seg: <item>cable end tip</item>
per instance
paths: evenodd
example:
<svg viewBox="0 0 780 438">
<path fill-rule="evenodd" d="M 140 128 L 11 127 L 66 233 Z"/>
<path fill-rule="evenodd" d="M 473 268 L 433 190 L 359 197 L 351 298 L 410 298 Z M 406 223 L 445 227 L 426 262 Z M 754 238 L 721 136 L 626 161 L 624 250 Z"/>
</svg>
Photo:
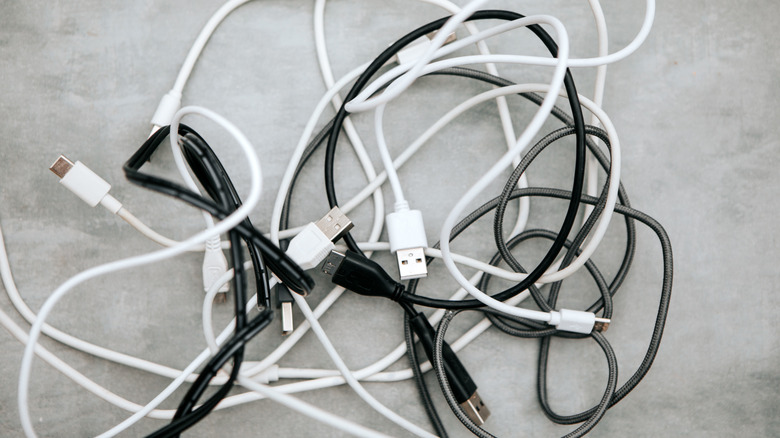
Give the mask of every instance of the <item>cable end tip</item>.
<svg viewBox="0 0 780 438">
<path fill-rule="evenodd" d="M 337 207 L 333 207 L 327 214 L 315 223 L 315 224 L 329 240 L 333 242 L 337 241 L 353 227 L 352 221 Z"/>
<path fill-rule="evenodd" d="M 56 161 L 49 167 L 50 172 L 51 171 L 61 179 L 73 168 L 74 164 L 73 162 L 63 155 L 60 155 Z"/>
<path fill-rule="evenodd" d="M 294 327 L 293 320 L 293 313 L 292 302 L 282 302 L 281 305 L 282 312 L 281 316 L 282 324 L 282 335 L 284 336 L 288 335 L 293 332 Z"/>
<path fill-rule="evenodd" d="M 346 255 L 337 251 L 333 250 L 326 258 L 321 269 L 323 273 L 324 273 L 330 276 L 333 276 L 341 265 Z"/>
<path fill-rule="evenodd" d="M 611 322 L 611 320 L 606 318 L 601 318 L 597 317 L 596 319 L 595 317 L 595 322 L 593 327 L 594 331 L 600 332 L 604 332 L 608 329 Z"/>
<path fill-rule="evenodd" d="M 221 304 L 226 302 L 227 300 L 227 293 L 225 292 L 219 292 L 215 295 L 214 302 L 217 304 Z"/>
<path fill-rule="evenodd" d="M 427 277 L 427 265 L 423 247 L 418 247 L 416 248 L 397 250 L 396 255 L 401 280 L 407 280 Z"/>
<path fill-rule="evenodd" d="M 484 403 L 476 390 L 469 399 L 459 404 L 467 416 L 476 424 L 480 426 L 484 424 L 491 414 L 490 411 Z"/>
</svg>

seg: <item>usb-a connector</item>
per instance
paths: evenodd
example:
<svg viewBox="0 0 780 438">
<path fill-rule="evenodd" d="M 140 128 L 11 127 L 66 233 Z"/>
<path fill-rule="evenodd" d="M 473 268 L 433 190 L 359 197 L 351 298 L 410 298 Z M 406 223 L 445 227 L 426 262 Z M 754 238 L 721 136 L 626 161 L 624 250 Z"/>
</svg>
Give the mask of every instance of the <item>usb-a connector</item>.
<svg viewBox="0 0 780 438">
<path fill-rule="evenodd" d="M 341 238 L 345 234 L 354 226 L 351 221 L 338 207 L 334 207 L 322 218 L 315 223 L 317 227 L 330 241 L 334 242 Z"/>
<path fill-rule="evenodd" d="M 396 253 L 400 276 L 402 280 L 422 278 L 427 276 L 427 266 L 424 253 L 424 250 L 421 246 L 416 248 L 398 250 Z"/>
<path fill-rule="evenodd" d="M 475 423 L 480 426 L 485 423 L 485 422 L 490 415 L 490 411 L 479 395 L 477 391 L 474 391 L 470 398 L 460 404 L 460 406 L 468 417 Z"/>
<path fill-rule="evenodd" d="M 419 210 L 409 210 L 407 206 L 405 209 L 397 210 L 393 213 L 387 215 L 386 220 L 387 230 L 391 252 L 395 252 L 397 259 L 399 272 L 401 280 L 406 280 L 427 277 L 427 265 L 423 249 L 428 247 L 422 214 Z"/>
<path fill-rule="evenodd" d="M 321 219 L 314 223 L 310 223 L 297 235 L 293 238 L 286 252 L 288 256 L 305 270 L 311 269 L 318 265 L 335 247 L 333 241 L 337 240 L 352 228 L 353 224 L 346 215 L 335 206 Z"/>
<path fill-rule="evenodd" d="M 305 270 L 311 269 L 320 264 L 331 252 L 335 247 L 334 242 L 341 238 L 353 227 L 353 223 L 338 207 L 334 207 L 328 213 L 315 223 L 310 223 L 297 235 L 291 241 L 286 253 L 290 258 Z M 293 315 L 292 308 L 294 300 L 287 288 L 278 292 L 278 301 L 282 311 L 282 332 L 285 336 L 293 331 Z"/>
</svg>

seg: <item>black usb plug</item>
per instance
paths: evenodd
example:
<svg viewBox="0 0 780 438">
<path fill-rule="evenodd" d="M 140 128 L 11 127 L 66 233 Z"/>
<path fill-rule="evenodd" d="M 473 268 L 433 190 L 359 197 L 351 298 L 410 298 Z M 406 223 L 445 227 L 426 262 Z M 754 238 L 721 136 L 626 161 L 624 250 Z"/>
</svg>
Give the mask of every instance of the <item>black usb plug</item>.
<svg viewBox="0 0 780 438">
<path fill-rule="evenodd" d="M 477 386 L 455 353 L 445 341 L 442 347 L 442 358 L 445 372 L 450 386 L 457 401 L 468 417 L 478 425 L 482 425 L 490 415 L 490 411 L 482 400 L 477 391 Z M 418 313 L 409 319 L 413 330 L 418 337 L 429 360 L 433 364 L 435 331 L 423 313 Z"/>
<path fill-rule="evenodd" d="M 326 258 L 321 271 L 332 277 L 332 282 L 361 295 L 383 297 L 399 301 L 405 289 L 403 284 L 397 282 L 377 263 L 356 253 L 349 251 L 342 253 L 332 250 L 330 255 Z M 445 371 L 456 399 L 471 420 L 480 425 L 484 423 L 490 413 L 477 392 L 477 387 L 463 365 L 446 341 L 443 345 L 442 355 Z M 423 314 L 419 312 L 411 318 L 413 330 L 420 340 L 429 359 L 433 359 L 433 352 L 435 331 Z"/>
<path fill-rule="evenodd" d="M 361 295 L 383 297 L 398 301 L 404 291 L 403 284 L 396 282 L 378 263 L 349 250 L 343 253 L 333 250 L 326 259 L 322 267 L 322 272 L 332 277 L 332 282 Z"/>
</svg>

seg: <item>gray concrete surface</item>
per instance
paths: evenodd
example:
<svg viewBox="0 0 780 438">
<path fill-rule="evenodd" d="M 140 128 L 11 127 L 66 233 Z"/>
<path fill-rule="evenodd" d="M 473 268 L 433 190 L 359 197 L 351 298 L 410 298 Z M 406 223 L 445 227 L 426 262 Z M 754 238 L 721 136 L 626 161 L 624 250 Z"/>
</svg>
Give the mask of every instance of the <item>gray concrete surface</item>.
<svg viewBox="0 0 780 438">
<path fill-rule="evenodd" d="M 623 179 L 634 206 L 663 222 L 675 248 L 675 285 L 665 339 L 652 369 L 637 390 L 608 412 L 591 436 L 780 436 L 778 286 L 778 111 L 780 67 L 775 21 L 780 5 L 772 1 L 741 2 L 692 0 L 660 3 L 653 33 L 639 52 L 609 69 L 605 105 L 623 142 Z M 61 152 L 86 163 L 115 185 L 112 192 L 140 217 L 166 234 L 181 238 L 199 229 L 201 217 L 189 208 L 126 183 L 120 167 L 148 133 L 148 121 L 160 96 L 169 89 L 192 40 L 219 2 L 202 1 L 132 2 L 1 1 L 0 6 L 0 217 L 18 287 L 33 310 L 63 281 L 86 267 L 156 248 L 106 211 L 90 209 L 57 184 L 47 167 Z M 265 229 L 279 177 L 310 112 L 324 90 L 314 55 L 311 2 L 266 1 L 250 2 L 226 20 L 205 51 L 187 87 L 184 102 L 203 105 L 224 114 L 246 132 L 261 153 L 266 187 L 263 204 L 251 217 Z M 77 288 L 57 307 L 49 322 L 65 331 L 107 347 L 175 367 L 184 367 L 204 346 L 200 329 L 199 257 L 185 257 L 92 280 Z M 461 354 L 493 413 L 488 429 L 500 436 L 557 436 L 574 429 L 549 423 L 534 396 L 537 342 L 512 339 L 491 330 Z M 425 213 L 429 236 L 433 236 L 456 197 L 502 151 L 494 105 L 484 105 L 459 121 L 459 126 L 435 139 L 401 174 L 404 181 L 423 188 L 407 195 Z M 333 1 L 328 4 L 326 29 L 336 76 L 367 60 L 406 30 L 443 14 L 437 8 L 411 1 Z M 128 413 L 102 402 L 38 360 L 34 366 L 30 407 L 40 436 L 78 437 L 98 434 L 125 419 Z M 651 333 L 660 285 L 661 263 L 658 244 L 650 233 L 641 229 L 636 263 L 616 302 L 615 322 L 607 335 L 619 356 L 621 384 L 638 366 Z M 321 321 L 353 370 L 374 362 L 402 340 L 399 309 L 390 303 L 347 295 Z M 338 436 L 342 434 L 273 403 L 263 401 L 212 414 L 186 436 Z M 598 400 L 606 377 L 602 355 L 592 343 L 555 342 L 551 372 L 551 399 L 562 414 L 582 410 Z M 389 110 L 387 127 L 395 151 L 451 106 L 485 87 L 476 84 L 433 79 Z M 46 339 L 42 343 L 91 379 L 142 405 L 166 386 L 168 380 L 95 359 Z M 490 2 L 489 7 L 509 7 L 524 13 L 553 12 L 567 25 L 577 57 L 594 55 L 594 32 L 586 2 Z M 4 331 L 0 333 L 0 436 L 22 436 L 16 401 L 16 385 L 23 346 Z M 406 432 L 374 413 L 348 389 L 341 387 L 301 394 L 302 399 L 389 434 L 405 436 Z M 612 49 L 632 40 L 641 20 L 644 2 L 604 0 Z M 296 191 L 295 224 L 317 218 L 326 210 L 318 154 Z M 367 383 L 367 389 L 390 408 L 428 428 L 411 382 L 393 384 Z M 544 155 L 530 173 L 532 184 L 566 186 L 572 156 L 568 147 Z M 206 134 L 243 190 L 247 174 L 240 154 L 218 129 L 194 117 L 191 122 Z M 317 340 L 308 335 L 279 365 L 319 368 L 333 367 Z M 605 272 L 613 274 L 621 248 L 621 225 L 615 225 L 595 258 Z M 454 249 L 481 256 L 491 254 L 490 224 L 483 223 Z M 362 181 L 350 153 L 344 151 L 339 160 L 339 190 L 345 200 Z M 560 216 L 560 204 L 535 200 L 531 225 L 553 227 Z M 258 360 L 282 341 L 274 324 L 249 347 L 248 357 Z M 577 302 L 594 291 L 583 275 L 572 279 L 564 301 Z M 550 73 L 543 69 L 504 68 L 506 76 L 517 81 L 541 81 Z M 426 293 L 442 294 L 454 284 L 435 266 Z M 372 208 L 364 206 L 354 213 L 357 237 L 367 236 Z M 453 436 L 467 436 L 437 394 L 436 402 Z M 145 419 L 123 435 L 139 437 L 162 426 L 162 421 Z M 574 71 L 581 92 L 592 94 L 592 71 Z M 171 154 L 164 150 L 151 167 L 172 176 Z M 517 36 L 495 43 L 505 48 L 537 46 L 529 39 Z M 511 101 L 520 127 L 533 110 L 525 102 Z M 0 308 L 28 329 L 5 295 L 0 293 Z M 358 117 L 358 125 L 372 146 L 370 118 Z M 314 304 L 326 293 L 325 279 L 315 275 L 319 287 L 310 299 Z M 215 321 L 225 324 L 231 306 L 217 308 Z M 457 319 L 452 335 L 464 330 L 469 318 Z M 173 408 L 184 392 L 178 392 L 163 407 Z M 534 262 L 534 246 L 523 259 Z"/>
</svg>

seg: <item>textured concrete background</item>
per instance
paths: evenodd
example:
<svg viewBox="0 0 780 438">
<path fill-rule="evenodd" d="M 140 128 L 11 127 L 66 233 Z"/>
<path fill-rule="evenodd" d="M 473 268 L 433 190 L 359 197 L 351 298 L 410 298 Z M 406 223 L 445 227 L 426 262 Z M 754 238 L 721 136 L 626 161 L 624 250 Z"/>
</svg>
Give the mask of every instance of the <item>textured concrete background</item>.
<svg viewBox="0 0 780 438">
<path fill-rule="evenodd" d="M 780 13 L 779 2 L 692 1 L 660 4 L 653 32 L 639 53 L 609 68 L 605 105 L 617 128 L 623 145 L 623 180 L 635 207 L 661 220 L 671 236 L 675 252 L 675 287 L 664 341 L 650 374 L 634 392 L 607 413 L 592 436 L 780 436 L 780 347 L 777 200 L 780 195 L 777 108 L 780 90 L 775 17 Z M 0 193 L 0 217 L 18 287 L 33 310 L 65 279 L 90 266 L 156 248 L 106 211 L 90 209 L 61 187 L 46 168 L 61 153 L 84 162 L 114 184 L 113 192 L 131 211 L 167 235 L 180 238 L 197 231 L 201 216 L 175 202 L 127 184 L 119 168 L 146 136 L 157 100 L 169 89 L 193 38 L 220 2 L 174 0 L 165 2 L 39 1 L 0 1 Z M 184 102 L 203 105 L 222 113 L 242 128 L 260 151 L 265 177 L 264 203 L 251 217 L 265 230 L 280 174 L 305 122 L 324 89 L 314 57 L 311 2 L 263 1 L 249 3 L 226 20 L 205 50 L 186 89 Z M 88 281 L 63 300 L 49 320 L 54 326 L 95 343 L 174 367 L 184 367 L 201 350 L 199 257 L 193 255 Z M 482 105 L 424 148 L 418 159 L 401 171 L 411 203 L 424 211 L 431 240 L 455 199 L 503 150 L 494 105 Z M 557 436 L 574 429 L 549 423 L 534 395 L 537 342 L 514 339 L 490 330 L 461 354 L 494 414 L 487 429 L 501 436 Z M 326 30 L 336 77 L 369 59 L 407 30 L 443 14 L 438 8 L 412 1 L 333 1 L 328 3 Z M 38 360 L 34 366 L 30 406 L 40 436 L 76 437 L 100 434 L 130 415 L 94 397 Z M 617 300 L 614 324 L 607 334 L 619 357 L 621 384 L 639 364 L 650 335 L 660 288 L 660 249 L 652 234 L 640 227 L 637 261 Z M 393 304 L 345 294 L 321 322 L 352 369 L 373 363 L 402 340 L 400 312 Z M 591 342 L 556 342 L 552 349 L 551 400 L 562 414 L 585 409 L 599 399 L 606 375 L 602 355 Z M 263 401 L 212 414 L 187 436 L 342 436 L 338 432 L 272 403 Z M 389 110 L 386 125 L 392 149 L 397 151 L 453 105 L 486 87 L 463 80 L 428 79 Z M 42 343 L 93 380 L 137 403 L 146 404 L 168 381 L 75 352 L 47 339 Z M 574 56 L 594 55 L 594 29 L 586 2 L 492 2 L 525 13 L 553 13 L 561 18 L 570 32 Z M 23 346 L 2 330 L 0 337 L 0 436 L 21 436 L 15 389 Z M 387 433 L 402 436 L 406 433 L 372 411 L 344 387 L 301 394 L 302 399 Z M 298 186 L 293 214 L 295 224 L 318 218 L 326 209 L 321 182 L 321 155 L 317 155 Z M 644 2 L 604 0 L 612 49 L 629 43 L 641 24 Z M 429 427 L 411 382 L 391 384 L 365 384 L 381 402 L 420 425 Z M 529 175 L 532 185 L 567 186 L 572 149 L 559 146 L 542 156 Z M 222 132 L 195 117 L 190 121 L 210 139 L 242 191 L 247 176 L 241 155 Z M 279 365 L 293 367 L 333 368 L 316 339 L 309 335 Z M 490 224 L 486 221 L 455 244 L 454 250 L 485 257 L 491 253 Z M 622 227 L 617 221 L 595 258 L 606 274 L 613 273 L 620 253 Z M 346 147 L 340 156 L 338 188 L 344 200 L 363 182 Z M 563 207 L 554 201 L 534 201 L 531 226 L 555 227 Z M 259 359 L 281 342 L 275 323 L 249 347 L 248 358 Z M 583 275 L 571 279 L 563 302 L 581 303 L 594 289 Z M 544 81 L 550 72 L 543 68 L 506 68 L 500 71 L 517 82 Z M 538 50 L 538 43 L 519 33 L 493 43 L 507 50 Z M 423 292 L 443 296 L 452 285 L 438 265 Z M 354 213 L 358 239 L 369 234 L 371 207 L 367 204 Z M 467 436 L 438 395 L 436 401 L 453 436 Z M 151 165 L 158 172 L 173 176 L 171 154 L 165 149 Z M 124 434 L 137 437 L 162 426 L 160 420 L 144 420 Z M 511 102 L 519 129 L 534 109 L 517 99 Z M 574 71 L 580 92 L 591 95 L 593 71 Z M 374 145 L 368 117 L 357 118 L 369 146 Z M 320 286 L 311 298 L 313 305 L 327 292 L 325 278 L 314 276 Z M 217 308 L 215 322 L 225 324 L 232 306 Z M 462 317 L 452 327 L 453 338 L 474 318 Z M 23 324 L 3 293 L 0 307 Z M 530 265 L 539 249 L 531 245 L 521 256 Z M 181 391 L 163 406 L 176 407 Z"/>
</svg>

